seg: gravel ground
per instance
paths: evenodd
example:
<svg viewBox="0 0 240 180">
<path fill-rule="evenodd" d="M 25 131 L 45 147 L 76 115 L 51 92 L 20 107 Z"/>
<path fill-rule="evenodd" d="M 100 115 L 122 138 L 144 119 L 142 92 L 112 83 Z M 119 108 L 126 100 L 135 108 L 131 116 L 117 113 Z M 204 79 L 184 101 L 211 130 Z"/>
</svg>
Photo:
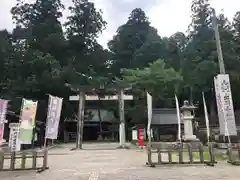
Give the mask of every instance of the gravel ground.
<svg viewBox="0 0 240 180">
<path fill-rule="evenodd" d="M 129 180 L 240 180 L 240 167 L 229 165 L 225 163 L 219 163 L 214 167 L 210 167 L 202 165 L 192 166 L 159 166 L 155 168 L 150 168 L 145 165 L 147 156 L 143 150 L 129 149 L 131 150 L 115 149 L 118 144 L 88 144 L 84 146 L 85 150 L 79 151 L 69 151 L 72 145 L 65 145 L 64 147 L 51 150 L 49 157 L 49 165 L 50 169 L 44 172 L 39 174 L 35 172 L 0 172 L 0 180 L 45 180 L 49 179 L 54 180 Z"/>
</svg>

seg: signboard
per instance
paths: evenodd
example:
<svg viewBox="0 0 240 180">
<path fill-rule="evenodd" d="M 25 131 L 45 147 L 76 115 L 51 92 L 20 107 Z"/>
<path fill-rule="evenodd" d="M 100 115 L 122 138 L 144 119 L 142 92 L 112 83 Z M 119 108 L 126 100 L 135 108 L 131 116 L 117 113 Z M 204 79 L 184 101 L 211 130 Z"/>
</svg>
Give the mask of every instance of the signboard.
<svg viewBox="0 0 240 180">
<path fill-rule="evenodd" d="M 20 122 L 20 140 L 22 144 L 31 144 L 32 140 L 33 133 L 33 129 L 35 126 L 35 119 L 37 108 L 37 103 L 39 102 L 30 100 L 23 99 L 22 107 L 21 111 Z"/>
<path fill-rule="evenodd" d="M 45 138 L 50 139 L 57 139 L 58 133 L 58 129 L 61 113 L 62 103 L 63 99 L 61 98 L 56 97 L 52 96 L 49 96 L 49 104 L 48 111 L 47 122 Z"/>
<path fill-rule="evenodd" d="M 100 100 L 98 99 L 103 100 L 118 100 L 118 95 L 108 96 L 100 97 L 100 98 L 97 96 L 90 96 L 86 95 L 85 98 L 85 100 L 95 101 L 96 100 Z M 78 95 L 76 96 L 70 96 L 69 99 L 71 101 L 77 101 L 79 100 L 79 96 Z M 133 96 L 131 95 L 124 95 L 123 98 L 125 100 L 133 100 Z"/>
<path fill-rule="evenodd" d="M 137 130 L 132 130 L 132 140 L 138 140 L 137 135 Z"/>
<path fill-rule="evenodd" d="M 229 75 L 225 74 L 219 74 L 214 80 L 215 86 L 216 98 L 218 110 L 219 123 L 220 127 L 220 134 L 222 135 L 229 136 L 236 136 L 237 134 L 236 124 L 232 98 L 230 82 L 229 77 Z"/>
<path fill-rule="evenodd" d="M 6 119 L 6 115 L 8 102 L 7 100 L 0 99 L 0 123 L 5 123 Z"/>
<path fill-rule="evenodd" d="M 20 138 L 19 140 L 20 130 L 20 124 L 18 123 L 13 123 L 9 125 L 10 129 L 9 144 L 9 145 L 11 152 L 13 152 L 20 151 L 21 147 Z"/>
</svg>

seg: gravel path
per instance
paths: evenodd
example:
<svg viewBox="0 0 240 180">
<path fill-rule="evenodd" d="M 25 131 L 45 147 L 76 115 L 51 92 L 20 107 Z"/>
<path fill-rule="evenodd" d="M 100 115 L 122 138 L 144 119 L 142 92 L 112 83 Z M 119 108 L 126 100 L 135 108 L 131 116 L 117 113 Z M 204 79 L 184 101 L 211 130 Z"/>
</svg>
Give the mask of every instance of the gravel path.
<svg viewBox="0 0 240 180">
<path fill-rule="evenodd" d="M 240 180 L 240 167 L 236 166 L 232 166 L 224 163 L 219 163 L 214 167 L 210 167 L 202 165 L 194 166 L 161 166 L 154 168 L 152 168 L 145 166 L 147 156 L 145 152 L 141 150 L 133 150 L 135 149 L 125 150 L 120 149 L 114 150 L 117 144 L 108 144 L 108 150 L 103 150 L 105 145 L 88 145 L 84 146 L 89 150 L 75 151 L 69 151 L 69 147 L 65 148 L 51 150 L 52 155 L 49 156 L 49 163 L 50 169 L 40 174 L 33 172 L 0 172 L 0 180 L 45 180 L 49 179 L 54 180 L 127 180 Z M 98 147 L 98 151 L 93 149 Z"/>
</svg>

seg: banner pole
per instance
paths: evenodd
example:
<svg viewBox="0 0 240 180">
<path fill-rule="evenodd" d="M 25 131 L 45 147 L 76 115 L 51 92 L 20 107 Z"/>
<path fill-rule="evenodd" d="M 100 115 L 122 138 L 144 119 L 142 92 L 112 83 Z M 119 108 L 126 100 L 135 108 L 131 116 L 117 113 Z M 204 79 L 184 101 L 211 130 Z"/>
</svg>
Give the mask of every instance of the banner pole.
<svg viewBox="0 0 240 180">
<path fill-rule="evenodd" d="M 178 139 L 180 143 L 182 143 L 181 134 L 181 122 L 180 111 L 178 99 L 175 93 L 176 108 L 177 113 L 178 125 Z"/>
<path fill-rule="evenodd" d="M 152 113 L 152 96 L 147 92 L 146 91 L 147 96 L 147 100 L 148 116 L 148 123 L 147 130 L 148 140 L 149 148 L 151 148 L 151 142 L 152 144 L 151 137 L 152 139 L 151 129 Z"/>
<path fill-rule="evenodd" d="M 44 149 L 48 148 L 47 147 L 47 138 L 44 138 Z"/>
<path fill-rule="evenodd" d="M 210 141 L 210 135 L 209 122 L 208 113 L 206 103 L 204 92 L 202 92 L 203 103 L 204 107 L 205 120 L 207 132 L 207 135 L 208 145 Z"/>
</svg>

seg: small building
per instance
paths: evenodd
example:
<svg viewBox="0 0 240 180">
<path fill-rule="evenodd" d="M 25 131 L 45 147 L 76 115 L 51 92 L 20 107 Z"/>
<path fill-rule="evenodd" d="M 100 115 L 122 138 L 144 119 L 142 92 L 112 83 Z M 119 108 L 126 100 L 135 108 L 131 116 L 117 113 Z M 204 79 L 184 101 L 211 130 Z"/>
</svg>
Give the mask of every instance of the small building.
<svg viewBox="0 0 240 180">
<path fill-rule="evenodd" d="M 178 127 L 177 112 L 175 108 L 171 108 L 165 109 L 166 108 L 160 109 L 162 108 L 157 108 L 152 110 L 152 119 L 151 126 L 153 134 L 153 137 L 154 141 L 177 141 Z M 183 123 L 181 119 L 181 124 Z"/>
<path fill-rule="evenodd" d="M 104 139 L 108 138 L 109 139 L 114 139 L 116 133 L 117 132 L 113 131 L 112 127 L 118 127 L 119 122 L 114 115 L 114 113 L 106 110 L 104 109 L 100 109 L 101 121 L 99 117 L 99 113 L 98 109 L 86 109 L 85 112 L 83 139 L 83 140 L 88 141 L 92 141 L 97 140 L 101 130 L 102 128 L 102 135 Z M 77 120 L 75 119 L 66 119 L 64 122 L 64 141 L 67 142 L 71 141 L 76 139 L 77 125 Z M 116 131 L 118 130 L 117 128 Z"/>
</svg>

